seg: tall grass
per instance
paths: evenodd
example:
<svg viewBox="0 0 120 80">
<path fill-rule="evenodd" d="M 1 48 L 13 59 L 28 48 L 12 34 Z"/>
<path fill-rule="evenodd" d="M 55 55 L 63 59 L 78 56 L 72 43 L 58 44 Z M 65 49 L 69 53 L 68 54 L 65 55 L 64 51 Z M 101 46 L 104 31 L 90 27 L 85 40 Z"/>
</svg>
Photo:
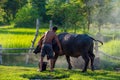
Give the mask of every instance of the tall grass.
<svg viewBox="0 0 120 80">
<path fill-rule="evenodd" d="M 0 35 L 0 37 L 2 37 L 0 40 L 0 44 L 2 44 L 2 47 L 5 48 L 25 48 L 30 47 L 32 38 L 35 37 L 33 35 L 29 35 L 23 34 L 25 35 L 18 35 L 20 36 L 16 35 L 8 34 L 7 35 L 3 36 L 5 35 Z"/>
<path fill-rule="evenodd" d="M 3 48 L 30 48 L 30 47 L 32 43 L 31 42 L 34 38 L 34 37 L 36 30 L 35 28 L 20 28 L 6 27 L 0 27 L 0 44 L 1 44 Z M 38 41 L 41 36 L 47 29 L 45 28 L 41 28 L 43 29 L 39 29 L 39 34 L 37 39 L 35 43 L 35 45 L 36 45 Z M 14 52 L 13 50 L 12 52 Z"/>
</svg>

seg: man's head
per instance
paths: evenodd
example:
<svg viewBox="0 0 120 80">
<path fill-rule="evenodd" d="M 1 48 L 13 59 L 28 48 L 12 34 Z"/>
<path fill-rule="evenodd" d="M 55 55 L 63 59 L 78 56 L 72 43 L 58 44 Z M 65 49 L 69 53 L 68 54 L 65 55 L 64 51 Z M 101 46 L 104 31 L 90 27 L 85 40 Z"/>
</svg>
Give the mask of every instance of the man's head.
<svg viewBox="0 0 120 80">
<path fill-rule="evenodd" d="M 54 27 L 53 25 L 52 30 L 56 32 L 57 31 L 57 27 L 55 25 Z"/>
</svg>

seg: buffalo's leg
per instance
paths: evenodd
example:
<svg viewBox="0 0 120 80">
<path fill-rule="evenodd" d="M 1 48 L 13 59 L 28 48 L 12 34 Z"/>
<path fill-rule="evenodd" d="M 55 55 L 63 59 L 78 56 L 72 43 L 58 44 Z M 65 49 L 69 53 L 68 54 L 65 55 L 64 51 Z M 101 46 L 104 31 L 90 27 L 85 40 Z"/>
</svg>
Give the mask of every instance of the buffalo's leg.
<svg viewBox="0 0 120 80">
<path fill-rule="evenodd" d="M 94 64 L 93 66 L 95 56 L 92 52 L 90 55 L 89 53 L 89 56 L 91 60 L 91 70 L 94 71 Z"/>
<path fill-rule="evenodd" d="M 50 71 L 53 71 L 54 66 L 53 68 L 53 63 L 54 59 L 50 59 Z"/>
<path fill-rule="evenodd" d="M 55 68 L 55 64 L 58 57 L 58 55 L 59 54 L 55 53 L 53 63 L 53 68 Z"/>
<path fill-rule="evenodd" d="M 72 66 L 70 62 L 70 56 L 67 56 L 66 54 L 66 59 L 68 63 L 68 69 L 72 69 Z"/>
<path fill-rule="evenodd" d="M 87 54 L 85 53 L 87 55 L 82 56 L 83 60 L 84 58 L 85 63 L 84 67 L 82 71 L 82 72 L 86 72 L 87 70 L 88 65 L 89 61 L 89 58 Z"/>
<path fill-rule="evenodd" d="M 95 56 L 93 52 L 93 45 L 91 45 L 91 46 L 88 53 L 89 55 L 89 57 L 91 61 L 91 70 L 94 71 L 94 64 L 93 66 Z"/>
</svg>

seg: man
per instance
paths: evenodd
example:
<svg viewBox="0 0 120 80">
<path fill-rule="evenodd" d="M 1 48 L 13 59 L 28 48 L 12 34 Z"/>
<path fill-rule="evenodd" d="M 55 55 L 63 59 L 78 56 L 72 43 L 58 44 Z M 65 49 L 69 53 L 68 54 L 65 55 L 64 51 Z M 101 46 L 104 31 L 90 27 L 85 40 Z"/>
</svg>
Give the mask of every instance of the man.
<svg viewBox="0 0 120 80">
<path fill-rule="evenodd" d="M 47 56 L 50 60 L 50 71 L 53 71 L 53 56 L 54 56 L 52 47 L 52 43 L 53 39 L 55 39 L 59 47 L 60 52 L 62 55 L 62 50 L 61 45 L 56 34 L 57 28 L 55 25 L 52 29 L 52 30 L 47 31 L 41 38 L 38 44 L 41 46 L 41 52 L 40 65 L 39 71 L 42 71 L 43 60 L 45 55 L 47 55 Z"/>
</svg>

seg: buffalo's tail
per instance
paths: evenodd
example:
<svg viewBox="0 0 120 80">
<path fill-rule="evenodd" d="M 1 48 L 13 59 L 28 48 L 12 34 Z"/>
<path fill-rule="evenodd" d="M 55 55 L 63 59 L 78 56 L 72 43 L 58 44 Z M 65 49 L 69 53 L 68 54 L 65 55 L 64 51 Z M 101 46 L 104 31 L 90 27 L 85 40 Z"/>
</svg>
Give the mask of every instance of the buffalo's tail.
<svg viewBox="0 0 120 80">
<path fill-rule="evenodd" d="M 95 38 L 90 37 L 91 39 L 100 43 L 102 44 L 99 46 L 103 45 L 103 42 L 99 40 L 93 39 Z"/>
</svg>

